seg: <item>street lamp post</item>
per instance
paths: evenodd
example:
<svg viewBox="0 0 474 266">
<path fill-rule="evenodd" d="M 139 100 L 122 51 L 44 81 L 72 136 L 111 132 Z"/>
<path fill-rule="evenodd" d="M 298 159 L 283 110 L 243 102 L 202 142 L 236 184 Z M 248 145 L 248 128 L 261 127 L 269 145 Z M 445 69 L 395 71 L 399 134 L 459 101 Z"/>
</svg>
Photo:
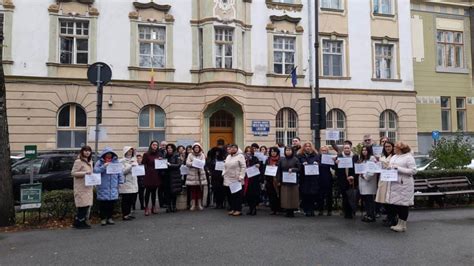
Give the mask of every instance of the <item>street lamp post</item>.
<svg viewBox="0 0 474 266">
<path fill-rule="evenodd" d="M 320 109 L 321 111 L 320 105 L 321 103 L 319 95 L 319 49 L 320 45 L 319 40 L 319 15 L 318 17 L 319 9 L 319 0 L 315 0 L 315 41 L 314 45 L 315 49 L 315 98 L 313 99 L 314 103 L 311 112 L 315 112 L 314 116 L 313 127 L 315 131 L 314 138 L 315 136 L 314 145 L 319 149 L 321 145 L 321 137 L 320 133 L 321 125 L 321 115 Z"/>
</svg>

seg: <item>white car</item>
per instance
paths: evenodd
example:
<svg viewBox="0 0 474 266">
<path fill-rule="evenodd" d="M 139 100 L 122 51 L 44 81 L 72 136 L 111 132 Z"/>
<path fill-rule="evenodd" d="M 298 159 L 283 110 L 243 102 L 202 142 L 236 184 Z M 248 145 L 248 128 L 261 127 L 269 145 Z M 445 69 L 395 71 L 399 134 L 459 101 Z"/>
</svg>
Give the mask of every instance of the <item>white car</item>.
<svg viewBox="0 0 474 266">
<path fill-rule="evenodd" d="M 474 171 L 474 159 L 472 159 L 470 164 L 464 167 L 471 169 L 473 169 Z"/>
</svg>

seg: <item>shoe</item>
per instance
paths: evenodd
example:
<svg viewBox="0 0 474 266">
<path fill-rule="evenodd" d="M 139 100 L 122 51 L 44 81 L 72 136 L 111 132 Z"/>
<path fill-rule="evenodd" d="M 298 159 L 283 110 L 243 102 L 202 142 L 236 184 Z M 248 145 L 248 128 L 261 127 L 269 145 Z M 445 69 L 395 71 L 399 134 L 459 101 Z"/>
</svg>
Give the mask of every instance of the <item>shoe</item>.
<svg viewBox="0 0 474 266">
<path fill-rule="evenodd" d="M 158 211 L 155 206 L 152 206 L 151 211 L 152 214 L 158 214 Z"/>
<path fill-rule="evenodd" d="M 196 209 L 196 205 L 194 200 L 192 200 L 191 204 L 190 211 L 195 211 Z"/>
<path fill-rule="evenodd" d="M 136 217 L 132 215 L 129 215 L 127 216 L 133 220 L 137 218 Z"/>
<path fill-rule="evenodd" d="M 145 208 L 144 214 L 145 216 L 149 216 L 150 214 L 150 209 L 149 208 Z"/>
<path fill-rule="evenodd" d="M 171 213 L 172 212 L 170 207 L 166 208 L 166 213 Z"/>
<path fill-rule="evenodd" d="M 406 227 L 406 221 L 399 219 L 397 225 L 390 227 L 391 230 L 397 232 L 405 232 L 407 228 Z"/>
<path fill-rule="evenodd" d="M 323 211 L 319 211 L 318 216 L 323 216 Z"/>
<path fill-rule="evenodd" d="M 133 219 L 129 216 L 125 216 L 121 219 L 124 221 L 130 221 Z"/>
<path fill-rule="evenodd" d="M 76 218 L 75 217 L 73 224 L 71 225 L 75 228 L 79 228 L 80 227 L 80 223 L 78 219 Z"/>
<path fill-rule="evenodd" d="M 229 213 L 228 211 L 228 215 L 233 215 L 234 213 L 234 211 L 230 211 Z"/>
<path fill-rule="evenodd" d="M 327 214 L 327 216 L 332 216 L 332 212 L 328 211 Z"/>
<path fill-rule="evenodd" d="M 364 216 L 361 220 L 362 222 L 371 223 L 376 221 L 375 218 L 368 216 Z"/>
<path fill-rule="evenodd" d="M 114 225 L 115 223 L 112 218 L 108 218 L 110 219 L 107 219 L 106 223 L 109 225 Z"/>
<path fill-rule="evenodd" d="M 101 222 L 101 226 L 106 226 L 107 224 L 107 220 L 106 219 L 102 219 Z"/>
<path fill-rule="evenodd" d="M 200 211 L 204 210 L 204 208 L 202 204 L 202 200 L 198 200 L 198 208 Z"/>
<path fill-rule="evenodd" d="M 91 229 L 91 227 L 85 220 L 81 222 L 80 223 L 80 224 L 78 228 L 79 229 Z"/>
<path fill-rule="evenodd" d="M 253 209 L 253 213 L 250 215 L 255 216 L 257 215 L 257 209 L 255 209 L 257 208 Z"/>
<path fill-rule="evenodd" d="M 240 216 L 243 214 L 241 213 L 242 212 L 236 211 L 231 215 L 234 216 Z"/>
</svg>

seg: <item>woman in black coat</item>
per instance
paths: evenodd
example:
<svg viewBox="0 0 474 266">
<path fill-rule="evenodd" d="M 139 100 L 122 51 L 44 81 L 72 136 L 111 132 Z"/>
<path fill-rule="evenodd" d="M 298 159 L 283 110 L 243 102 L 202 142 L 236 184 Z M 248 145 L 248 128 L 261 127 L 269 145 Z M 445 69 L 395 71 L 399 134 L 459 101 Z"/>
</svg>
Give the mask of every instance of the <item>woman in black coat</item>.
<svg viewBox="0 0 474 266">
<path fill-rule="evenodd" d="M 215 209 L 223 209 L 225 200 L 226 191 L 223 185 L 224 180 L 222 174 L 223 171 L 219 170 L 215 170 L 216 162 L 225 160 L 225 152 L 223 148 L 217 147 L 213 147 L 208 153 L 206 165 L 210 178 L 211 186 L 212 187 L 213 201 L 215 201 Z"/>
<path fill-rule="evenodd" d="M 249 211 L 248 211 L 247 215 L 256 215 L 256 208 L 259 202 L 260 193 L 261 175 L 250 177 L 249 178 L 246 174 L 245 179 L 244 192 L 245 198 L 249 207 Z M 255 157 L 252 147 L 248 146 L 245 148 L 244 155 L 245 159 L 247 168 L 254 166 L 260 169 L 259 159 Z"/>
<path fill-rule="evenodd" d="M 307 217 L 311 217 L 315 215 L 314 214 L 315 204 L 318 198 L 319 186 L 319 175 L 310 175 L 306 174 L 305 169 L 305 165 L 319 165 L 319 157 L 317 151 L 313 147 L 312 143 L 306 142 L 298 152 L 298 159 L 301 165 L 300 188 L 303 209 Z"/>
<path fill-rule="evenodd" d="M 347 191 L 352 188 L 358 188 L 358 179 L 354 177 L 356 176 L 355 172 L 354 165 L 358 160 L 358 156 L 353 154 L 351 150 L 351 145 L 345 144 L 343 147 L 343 153 L 339 154 L 337 159 L 335 163 L 336 175 L 337 176 L 340 190 L 343 200 L 343 206 L 344 218 L 351 219 L 355 216 L 356 208 L 351 207 L 351 203 L 348 201 L 350 200 L 347 194 Z M 352 168 L 339 168 L 339 158 L 352 158 Z"/>
<path fill-rule="evenodd" d="M 332 198 L 333 188 L 333 176 L 331 170 L 331 165 L 321 164 L 320 163 L 319 168 L 320 175 L 319 176 L 319 183 L 318 202 L 317 204 L 319 212 L 319 216 L 323 215 L 324 206 L 326 206 L 327 212 L 327 216 L 332 216 L 332 206 L 333 202 Z M 321 155 L 319 157 L 321 158 L 322 154 L 328 154 L 329 150 L 325 145 L 320 148 Z"/>
<path fill-rule="evenodd" d="M 173 144 L 167 144 L 166 149 L 166 153 L 165 157 L 168 161 L 168 168 L 165 172 L 167 183 L 166 193 L 167 203 L 167 207 L 166 212 L 168 213 L 177 211 L 176 204 L 177 197 L 182 191 L 182 181 L 180 169 L 182 162 L 180 156 L 176 151 L 176 146 Z"/>
</svg>

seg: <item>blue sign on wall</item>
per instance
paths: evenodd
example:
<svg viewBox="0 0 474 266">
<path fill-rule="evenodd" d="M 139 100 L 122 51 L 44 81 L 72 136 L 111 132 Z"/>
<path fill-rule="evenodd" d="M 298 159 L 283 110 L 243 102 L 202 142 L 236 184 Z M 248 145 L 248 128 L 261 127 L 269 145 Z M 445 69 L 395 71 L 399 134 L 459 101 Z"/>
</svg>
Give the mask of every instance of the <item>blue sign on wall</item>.
<svg viewBox="0 0 474 266">
<path fill-rule="evenodd" d="M 433 140 L 437 141 L 438 140 L 440 139 L 440 132 L 438 131 L 432 131 L 432 136 Z"/>
<path fill-rule="evenodd" d="M 270 129 L 270 121 L 266 120 L 262 121 L 257 121 L 253 120 L 252 123 L 252 131 L 255 137 L 256 136 L 268 136 Z"/>
</svg>

